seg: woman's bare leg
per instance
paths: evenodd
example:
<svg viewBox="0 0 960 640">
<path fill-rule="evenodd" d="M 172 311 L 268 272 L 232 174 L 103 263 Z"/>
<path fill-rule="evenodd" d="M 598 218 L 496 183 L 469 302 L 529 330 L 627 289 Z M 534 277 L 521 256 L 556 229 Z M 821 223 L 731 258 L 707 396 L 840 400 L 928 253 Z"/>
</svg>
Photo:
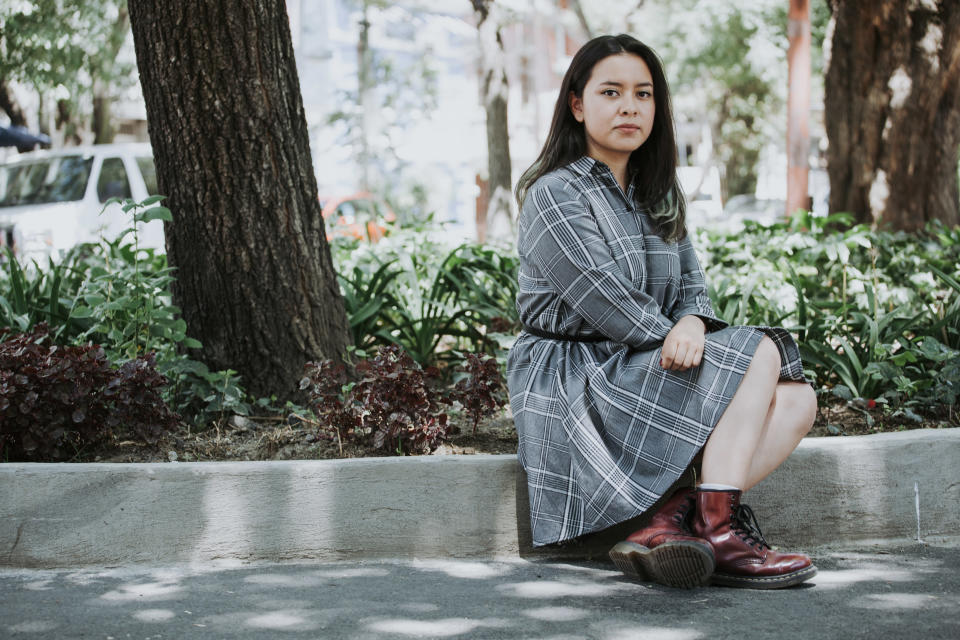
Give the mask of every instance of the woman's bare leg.
<svg viewBox="0 0 960 640">
<path fill-rule="evenodd" d="M 776 469 L 793 451 L 812 426 L 815 419 L 817 406 L 816 395 L 809 383 L 782 382 L 777 385 L 773 400 L 764 423 L 764 429 L 754 455 L 745 485 L 741 488 L 746 490 L 756 485 Z"/>
<path fill-rule="evenodd" d="M 724 484 L 743 489 L 747 486 L 755 453 L 758 449 L 774 400 L 778 382 L 781 363 L 778 349 L 766 335 L 760 342 L 739 387 L 703 449 L 702 482 Z"/>
</svg>

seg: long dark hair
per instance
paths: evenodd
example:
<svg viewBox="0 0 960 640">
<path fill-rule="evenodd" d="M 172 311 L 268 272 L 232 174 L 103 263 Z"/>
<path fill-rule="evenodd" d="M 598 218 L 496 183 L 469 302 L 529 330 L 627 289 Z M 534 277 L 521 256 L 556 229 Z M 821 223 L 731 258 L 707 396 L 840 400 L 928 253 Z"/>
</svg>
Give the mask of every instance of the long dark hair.
<svg viewBox="0 0 960 640">
<path fill-rule="evenodd" d="M 660 58 L 651 48 L 628 34 L 600 36 L 589 41 L 576 53 L 563 79 L 546 143 L 536 160 L 520 177 L 515 194 L 520 207 L 529 188 L 538 178 L 585 155 L 587 147 L 584 125 L 574 118 L 569 105 L 570 92 L 580 98 L 596 64 L 607 57 L 622 53 L 634 54 L 643 59 L 652 74 L 655 111 L 653 128 L 647 140 L 628 159 L 628 177 L 634 184 L 637 205 L 645 208 L 656 223 L 661 236 L 668 242 L 680 240 L 686 235 L 685 220 L 686 208 L 684 196 L 676 174 L 678 159 L 673 117 L 668 87 Z"/>
</svg>

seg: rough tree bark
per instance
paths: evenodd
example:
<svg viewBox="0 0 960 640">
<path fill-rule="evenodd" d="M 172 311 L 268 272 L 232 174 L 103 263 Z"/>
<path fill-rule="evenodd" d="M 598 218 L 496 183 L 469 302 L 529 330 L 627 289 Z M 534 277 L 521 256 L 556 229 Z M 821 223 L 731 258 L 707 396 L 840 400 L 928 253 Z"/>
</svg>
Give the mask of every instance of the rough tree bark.
<svg viewBox="0 0 960 640">
<path fill-rule="evenodd" d="M 488 185 L 490 195 L 484 220 L 478 220 L 478 240 L 497 239 L 512 235 L 513 225 L 511 185 L 511 167 L 507 115 L 508 84 L 500 26 L 492 13 L 494 9 L 493 0 L 471 0 L 478 23 L 481 53 L 481 98 L 486 111 L 486 124 L 488 151 Z"/>
<path fill-rule="evenodd" d="M 829 144 L 827 159 L 831 188 L 829 210 L 854 212 L 858 220 L 896 229 L 917 230 L 934 218 L 951 225 L 960 223 L 957 176 L 958 150 L 960 146 L 960 4 L 954 0 L 877 0 L 873 2 L 830 0 L 832 37 L 825 82 L 825 121 Z"/>
<path fill-rule="evenodd" d="M 246 390 L 256 395 L 293 399 L 304 362 L 323 357 L 341 357 L 349 341 L 348 324 L 325 237 L 287 15 L 284 0 L 198 1 L 129 0 L 129 8 L 160 192 L 166 194 L 175 220 L 165 226 L 168 259 L 178 270 L 173 295 L 187 323 L 189 334 L 204 343 L 198 357 L 214 369 L 236 369 Z"/>
</svg>

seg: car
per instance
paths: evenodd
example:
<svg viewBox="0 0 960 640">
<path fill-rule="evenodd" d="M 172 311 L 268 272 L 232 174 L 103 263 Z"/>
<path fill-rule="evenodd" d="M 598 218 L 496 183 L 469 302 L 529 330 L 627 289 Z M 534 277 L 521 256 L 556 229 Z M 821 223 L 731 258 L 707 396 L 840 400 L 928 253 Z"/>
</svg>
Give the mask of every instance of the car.
<svg viewBox="0 0 960 640">
<path fill-rule="evenodd" d="M 716 167 L 680 166 L 677 170 L 677 175 L 687 200 L 687 214 L 688 220 L 697 226 L 718 221 L 723 215 L 723 205 L 719 172 Z"/>
<path fill-rule="evenodd" d="M 731 197 L 724 208 L 724 216 L 727 220 L 741 223 L 745 220 L 752 220 L 766 225 L 770 225 L 778 221 L 785 220 L 785 214 L 786 202 L 781 199 L 763 199 L 751 194 L 742 194 Z"/>
<path fill-rule="evenodd" d="M 0 244 L 9 247 L 19 259 L 56 257 L 78 243 L 95 241 L 102 237 L 111 240 L 130 225 L 129 213 L 123 213 L 119 204 L 103 205 L 111 198 L 131 198 L 137 202 L 157 193 L 156 174 L 151 146 L 146 142 L 72 147 L 38 151 L 18 155 L 0 166 Z M 162 220 L 155 220 L 138 226 L 140 246 L 162 249 L 164 245 Z"/>
<path fill-rule="evenodd" d="M 377 243 L 385 234 L 387 223 L 394 223 L 397 218 L 389 204 L 368 192 L 356 192 L 348 195 L 320 197 L 322 213 L 327 229 L 327 241 L 331 240 L 335 237 L 348 237 Z"/>
</svg>

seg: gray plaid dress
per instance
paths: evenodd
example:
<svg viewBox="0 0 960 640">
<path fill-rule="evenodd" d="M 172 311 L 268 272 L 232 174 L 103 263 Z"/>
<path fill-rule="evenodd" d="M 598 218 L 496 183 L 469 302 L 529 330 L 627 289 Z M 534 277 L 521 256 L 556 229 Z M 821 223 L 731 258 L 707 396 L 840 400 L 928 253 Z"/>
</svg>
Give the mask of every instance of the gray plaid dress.
<svg viewBox="0 0 960 640">
<path fill-rule="evenodd" d="M 735 393 L 764 333 L 780 348 L 782 380 L 804 381 L 798 347 L 788 332 L 780 328 L 729 326 L 716 318 L 705 290 L 704 277 L 689 239 L 668 245 L 657 235 L 648 216 L 633 205 L 632 188 L 625 195 L 607 166 L 586 156 L 537 180 L 530 188 L 520 214 L 518 245 L 520 261 L 517 305 L 522 324 L 544 332 L 573 336 L 604 336 L 610 340 L 589 343 L 545 338 L 523 331 L 508 355 L 508 388 L 519 440 L 518 457 L 527 474 L 533 542 L 537 547 L 597 531 L 644 513 L 680 476 L 704 444 Z M 699 367 L 680 372 L 664 370 L 659 364 L 661 344 L 678 319 L 690 313 L 702 318 L 708 327 L 702 361 Z"/>
</svg>

